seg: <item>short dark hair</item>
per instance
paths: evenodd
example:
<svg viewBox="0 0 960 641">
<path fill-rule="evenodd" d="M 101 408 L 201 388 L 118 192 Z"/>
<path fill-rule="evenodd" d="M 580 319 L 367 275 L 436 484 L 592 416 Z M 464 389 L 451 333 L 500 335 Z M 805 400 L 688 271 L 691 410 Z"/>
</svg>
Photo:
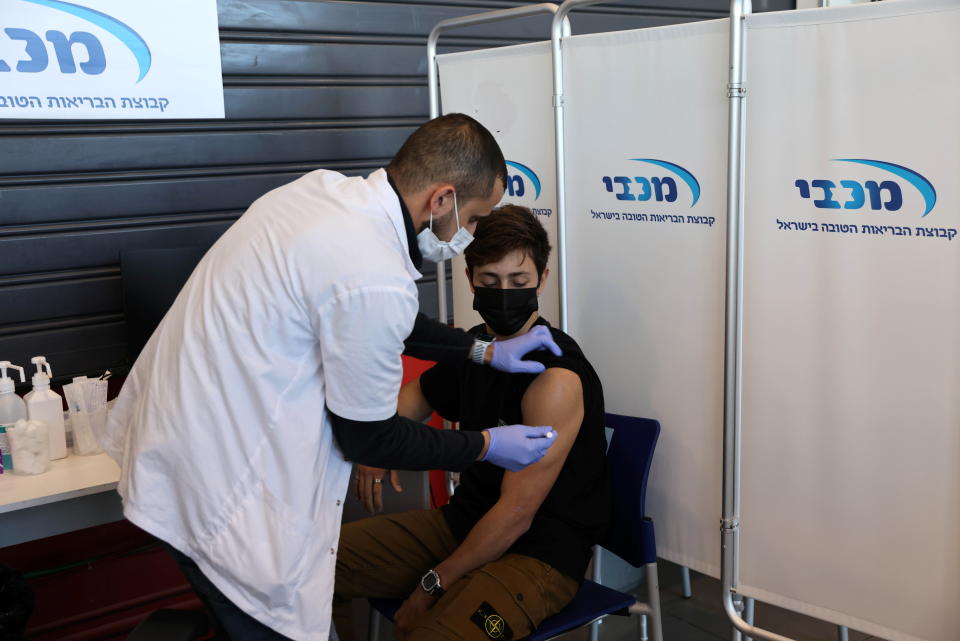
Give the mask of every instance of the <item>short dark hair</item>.
<svg viewBox="0 0 960 641">
<path fill-rule="evenodd" d="M 523 252 L 532 259 L 540 277 L 544 273 L 551 249 L 546 230 L 529 208 L 511 204 L 507 204 L 493 210 L 490 215 L 480 219 L 474 233 L 474 241 L 466 248 L 464 255 L 468 271 L 472 276 L 474 268 L 499 261 L 508 254 L 517 251 Z"/>
<path fill-rule="evenodd" d="M 482 124 L 467 115 L 456 113 L 438 117 L 424 124 L 411 134 L 389 164 L 387 171 L 401 192 L 417 191 L 435 183 L 446 182 L 453 184 L 461 203 L 474 198 L 486 198 L 492 193 L 496 179 L 500 180 L 502 185 L 506 186 L 507 172 L 504 156 L 495 138 Z"/>
</svg>

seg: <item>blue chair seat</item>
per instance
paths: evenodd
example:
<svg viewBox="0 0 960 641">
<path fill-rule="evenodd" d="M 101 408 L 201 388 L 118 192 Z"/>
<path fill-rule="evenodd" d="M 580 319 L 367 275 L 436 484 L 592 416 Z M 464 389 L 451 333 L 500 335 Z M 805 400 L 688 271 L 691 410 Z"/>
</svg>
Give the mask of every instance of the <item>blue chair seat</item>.
<svg viewBox="0 0 960 641">
<path fill-rule="evenodd" d="M 634 597 L 585 579 L 573 600 L 559 613 L 543 621 L 539 627 L 527 638 L 531 641 L 543 641 L 590 622 L 599 617 L 624 611 L 637 601 Z M 370 598 L 370 605 L 391 622 L 402 601 L 397 599 Z"/>
<path fill-rule="evenodd" d="M 543 621 L 540 625 L 528 638 L 532 641 L 543 641 L 586 624 L 599 617 L 624 611 L 637 601 L 633 596 L 609 588 L 589 580 L 584 580 L 573 600 L 557 614 Z"/>
</svg>

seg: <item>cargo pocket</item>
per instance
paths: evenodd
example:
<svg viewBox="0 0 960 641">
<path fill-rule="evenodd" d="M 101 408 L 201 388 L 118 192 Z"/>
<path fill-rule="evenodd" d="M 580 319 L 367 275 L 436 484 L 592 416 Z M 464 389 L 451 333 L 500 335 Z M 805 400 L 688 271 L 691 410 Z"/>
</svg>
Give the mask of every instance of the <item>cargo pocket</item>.
<svg viewBox="0 0 960 641">
<path fill-rule="evenodd" d="M 565 608 L 575 597 L 580 587 L 577 581 L 552 567 L 548 566 L 548 570 L 541 580 L 539 587 L 546 618 L 553 616 Z"/>
<path fill-rule="evenodd" d="M 560 578 L 554 569 L 546 563 L 528 556 L 516 554 L 508 554 L 495 564 L 491 564 L 490 569 L 495 569 L 495 576 L 505 587 L 509 586 L 511 596 L 517 607 L 525 613 L 534 629 L 544 620 L 556 612 L 553 608 L 552 587 L 551 582 Z"/>
<path fill-rule="evenodd" d="M 510 554 L 481 568 L 467 590 L 474 595 L 472 600 L 479 601 L 480 605 L 471 615 L 470 620 L 490 641 L 510 641 L 509 637 L 524 638 L 548 616 L 542 586 L 544 578 L 550 571 L 550 567 L 540 561 L 524 556 Z M 505 625 L 498 635 L 495 623 L 502 618 Z"/>
</svg>

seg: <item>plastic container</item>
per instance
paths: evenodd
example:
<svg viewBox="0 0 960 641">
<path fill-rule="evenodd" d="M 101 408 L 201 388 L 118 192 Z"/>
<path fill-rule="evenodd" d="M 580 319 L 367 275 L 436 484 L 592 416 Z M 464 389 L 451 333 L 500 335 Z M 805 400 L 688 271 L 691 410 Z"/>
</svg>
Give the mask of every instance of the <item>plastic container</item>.
<svg viewBox="0 0 960 641">
<path fill-rule="evenodd" d="M 32 379 L 33 390 L 24 397 L 27 408 L 27 418 L 31 421 L 41 421 L 46 422 L 50 441 L 49 452 L 51 460 L 61 459 L 67 456 L 65 428 L 64 422 L 63 401 L 60 395 L 50 389 L 51 368 L 44 356 L 35 356 L 30 361 L 38 368 Z"/>
<path fill-rule="evenodd" d="M 92 455 L 102 452 L 96 436 L 104 432 L 107 415 L 107 381 L 102 379 L 91 380 L 85 376 L 74 378 L 72 383 L 63 387 L 70 414 L 70 421 L 73 428 L 73 453 L 79 455 Z"/>
<path fill-rule="evenodd" d="M 42 421 L 28 420 L 20 420 L 15 423 L 13 427 L 8 430 L 8 435 L 12 451 L 14 473 L 20 475 L 34 475 L 46 472 L 50 467 L 48 426 Z"/>
<path fill-rule="evenodd" d="M 23 368 L 14 365 L 7 361 L 0 361 L 0 453 L 2 453 L 2 471 L 9 472 L 13 470 L 13 463 L 7 430 L 13 426 L 18 420 L 26 419 L 27 415 L 25 402 L 15 392 L 15 382 L 12 377 L 7 377 L 7 369 L 19 369 L 21 382 L 26 382 Z"/>
</svg>

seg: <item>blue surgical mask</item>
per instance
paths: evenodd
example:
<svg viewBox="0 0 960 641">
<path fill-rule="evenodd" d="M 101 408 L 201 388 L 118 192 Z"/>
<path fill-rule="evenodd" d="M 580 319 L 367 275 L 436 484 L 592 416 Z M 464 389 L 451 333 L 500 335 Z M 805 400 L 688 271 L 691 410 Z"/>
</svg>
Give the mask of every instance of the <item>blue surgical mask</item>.
<svg viewBox="0 0 960 641">
<path fill-rule="evenodd" d="M 441 241 L 432 230 L 432 223 L 433 215 L 432 211 L 428 228 L 423 230 L 417 237 L 418 246 L 423 258 L 435 262 L 440 262 L 451 259 L 458 255 L 462 254 L 465 249 L 474 239 L 473 235 L 465 228 L 460 226 L 457 198 L 455 191 L 453 195 L 454 205 L 454 211 L 458 229 L 454 236 L 448 241 Z"/>
</svg>

